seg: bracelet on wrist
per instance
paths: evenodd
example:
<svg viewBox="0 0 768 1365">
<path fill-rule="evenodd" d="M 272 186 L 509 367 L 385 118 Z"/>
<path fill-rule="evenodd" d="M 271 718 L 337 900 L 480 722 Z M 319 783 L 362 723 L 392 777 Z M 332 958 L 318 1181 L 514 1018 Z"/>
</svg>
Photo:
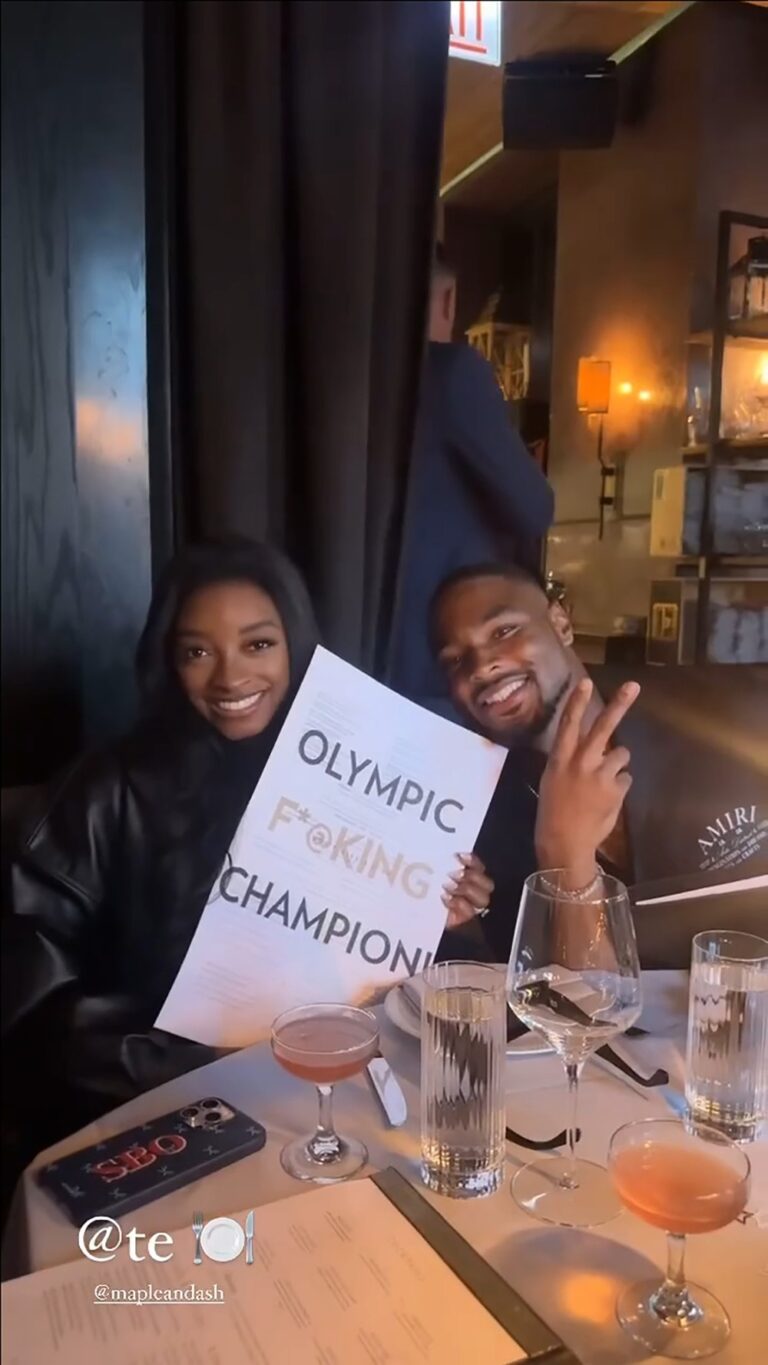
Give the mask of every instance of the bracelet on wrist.
<svg viewBox="0 0 768 1365">
<path fill-rule="evenodd" d="M 587 902 L 591 900 L 600 886 L 602 878 L 602 871 L 596 864 L 595 873 L 590 882 L 581 888 L 569 889 L 553 883 L 542 877 L 542 884 L 548 894 L 555 896 L 563 900 L 577 902 Z"/>
</svg>

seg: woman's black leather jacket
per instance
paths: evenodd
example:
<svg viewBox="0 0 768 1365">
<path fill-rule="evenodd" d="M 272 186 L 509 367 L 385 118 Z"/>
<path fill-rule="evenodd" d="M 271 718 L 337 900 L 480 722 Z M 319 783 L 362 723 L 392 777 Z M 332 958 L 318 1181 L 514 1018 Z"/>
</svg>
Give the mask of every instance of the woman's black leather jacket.
<svg viewBox="0 0 768 1365">
<path fill-rule="evenodd" d="M 3 911 L 3 1032 L 12 1076 L 34 1069 L 39 1097 L 65 1094 L 67 1104 L 90 1116 L 213 1058 L 212 1050 L 154 1029 L 153 1023 L 189 945 L 217 869 L 190 807 L 189 818 L 169 790 L 173 778 L 144 751 L 146 747 L 129 741 L 81 762 L 56 788 L 21 839 L 9 873 L 10 904 Z M 173 805 L 173 822 L 162 818 Z"/>
</svg>

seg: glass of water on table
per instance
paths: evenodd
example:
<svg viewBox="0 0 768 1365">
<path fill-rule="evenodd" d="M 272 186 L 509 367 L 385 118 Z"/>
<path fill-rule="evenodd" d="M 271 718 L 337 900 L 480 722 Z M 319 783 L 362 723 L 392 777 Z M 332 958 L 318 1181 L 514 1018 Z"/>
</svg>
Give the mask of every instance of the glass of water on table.
<svg viewBox="0 0 768 1365">
<path fill-rule="evenodd" d="M 507 972 L 507 994 L 511 1010 L 532 1030 L 545 1037 L 565 1064 L 569 1094 L 568 1153 L 541 1158 L 523 1167 L 513 1179 L 512 1192 L 517 1204 L 534 1218 L 561 1226 L 592 1227 L 608 1221 L 620 1213 L 620 1206 L 605 1168 L 576 1156 L 578 1086 L 583 1067 L 590 1055 L 613 1037 L 629 1029 L 641 1011 L 640 969 L 627 889 L 613 877 L 599 873 L 590 889 L 577 895 L 569 892 L 563 872 L 546 870 L 529 877 L 525 884 Z"/>
<path fill-rule="evenodd" d="M 441 1194 L 462 1198 L 489 1195 L 499 1189 L 503 1179 L 506 1137 L 506 1119 L 504 1077 L 506 1046 L 506 1006 L 504 973 L 494 966 L 467 961 L 448 961 L 432 965 L 424 973 L 421 1045 L 421 1176 L 427 1186 Z"/>
<path fill-rule="evenodd" d="M 699 933 L 693 939 L 689 1002 L 686 1080 L 686 1097 L 692 1123 L 715 1129 L 735 1142 L 750 1142 L 760 1135 L 761 1126 L 768 1117 L 768 939 L 745 933 L 716 930 Z"/>
</svg>

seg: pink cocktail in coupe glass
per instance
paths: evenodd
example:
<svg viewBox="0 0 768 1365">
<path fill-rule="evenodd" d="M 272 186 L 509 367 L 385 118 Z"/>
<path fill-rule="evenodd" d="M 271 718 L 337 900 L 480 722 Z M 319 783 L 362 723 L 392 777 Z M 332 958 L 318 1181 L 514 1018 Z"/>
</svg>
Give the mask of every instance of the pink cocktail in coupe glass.
<svg viewBox="0 0 768 1365">
<path fill-rule="evenodd" d="M 272 1025 L 271 1045 L 276 1060 L 288 1073 L 316 1084 L 319 1101 L 318 1123 L 314 1133 L 287 1144 L 280 1155 L 283 1168 L 294 1178 L 327 1182 L 342 1180 L 357 1172 L 368 1160 L 367 1148 L 360 1141 L 338 1135 L 333 1125 L 332 1106 L 333 1084 L 359 1073 L 377 1053 L 379 1042 L 378 1023 L 369 1011 L 341 1004 L 313 1004 L 292 1009 L 278 1016 Z"/>
<path fill-rule="evenodd" d="M 653 1280 L 630 1286 L 618 1299 L 617 1316 L 624 1330 L 658 1355 L 687 1360 L 708 1356 L 721 1349 L 731 1330 L 728 1317 L 720 1302 L 707 1290 L 686 1284 L 684 1272 L 685 1236 L 716 1231 L 734 1221 L 744 1211 L 749 1192 L 750 1164 L 743 1151 L 720 1132 L 697 1124 L 695 1131 L 677 1119 L 645 1119 L 626 1124 L 615 1133 L 610 1144 L 608 1165 L 613 1184 L 623 1205 L 636 1216 L 668 1233 L 668 1270 L 663 1284 Z"/>
</svg>

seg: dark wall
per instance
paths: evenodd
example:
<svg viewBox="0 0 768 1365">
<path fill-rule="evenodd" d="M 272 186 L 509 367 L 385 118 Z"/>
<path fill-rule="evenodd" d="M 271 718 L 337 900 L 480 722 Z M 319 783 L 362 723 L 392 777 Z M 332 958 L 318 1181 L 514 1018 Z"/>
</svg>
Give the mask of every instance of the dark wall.
<svg viewBox="0 0 768 1365">
<path fill-rule="evenodd" d="M 90 0 L 60 3 L 29 0 L 2 4 L 2 589 L 3 785 L 39 780 L 76 752 L 83 742 L 113 733 L 124 725 L 132 710 L 132 650 L 149 600 L 150 572 L 146 406 L 142 9 L 137 0 Z"/>
<path fill-rule="evenodd" d="M 458 281 L 454 336 L 462 340 L 468 327 L 477 322 L 479 314 L 491 295 L 504 281 L 504 268 L 506 253 L 507 224 L 501 216 L 476 213 L 470 210 L 445 205 L 444 214 L 444 245 L 448 258 L 456 270 Z"/>
<path fill-rule="evenodd" d="M 548 438 L 552 351 L 556 218 L 557 201 L 554 187 L 536 198 L 495 214 L 477 213 L 465 207 L 444 204 L 442 214 L 443 240 L 447 256 L 457 271 L 458 285 L 454 336 L 462 340 L 468 327 L 474 324 L 491 295 L 503 285 L 514 321 L 531 327 L 530 376 L 527 400 L 513 406 L 513 418 L 528 443 Z"/>
</svg>

